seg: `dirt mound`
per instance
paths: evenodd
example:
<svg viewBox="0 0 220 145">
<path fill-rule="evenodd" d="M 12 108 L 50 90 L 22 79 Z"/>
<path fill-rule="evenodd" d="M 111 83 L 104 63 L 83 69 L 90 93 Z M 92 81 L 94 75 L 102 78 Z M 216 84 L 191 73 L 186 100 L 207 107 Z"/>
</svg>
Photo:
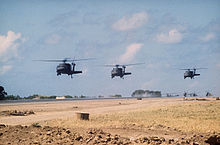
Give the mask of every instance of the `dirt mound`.
<svg viewBox="0 0 220 145">
<path fill-rule="evenodd" d="M 9 126 L 2 124 L 0 126 L 0 142 L 4 144 L 61 144 L 126 144 L 182 144 L 219 144 L 219 139 L 220 135 L 194 135 L 190 137 L 176 138 L 167 138 L 155 136 L 149 136 L 136 138 L 123 137 L 117 134 L 113 134 L 105 132 L 100 129 L 89 129 L 86 131 L 77 131 L 73 129 L 54 127 L 47 126 L 41 127 L 38 123 L 38 125 L 34 124 L 30 126 L 20 126 L 22 125 L 14 126 Z"/>
<path fill-rule="evenodd" d="M 6 111 L 2 111 L 0 114 L 3 116 L 25 116 L 33 114 L 35 114 L 34 111 L 30 110 L 30 111 L 25 110 L 25 111 L 12 110 L 8 110 Z"/>
</svg>

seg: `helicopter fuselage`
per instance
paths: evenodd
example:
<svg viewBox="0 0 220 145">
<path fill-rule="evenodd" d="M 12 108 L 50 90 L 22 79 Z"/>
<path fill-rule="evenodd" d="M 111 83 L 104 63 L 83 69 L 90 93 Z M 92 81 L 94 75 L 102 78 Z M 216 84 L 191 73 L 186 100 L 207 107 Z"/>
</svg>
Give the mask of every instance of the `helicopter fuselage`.
<svg viewBox="0 0 220 145">
<path fill-rule="evenodd" d="M 75 71 L 75 64 L 72 65 L 68 63 L 62 63 L 58 65 L 56 69 L 57 75 L 65 74 L 70 75 L 75 74 L 82 73 L 82 71 Z"/>
<path fill-rule="evenodd" d="M 192 79 L 195 77 L 193 76 L 199 76 L 201 74 L 196 74 L 195 71 L 189 71 L 191 70 L 187 71 L 184 73 L 184 79 L 188 77 Z"/>
<path fill-rule="evenodd" d="M 131 74 L 129 71 L 128 73 L 124 71 L 126 70 L 122 68 L 116 68 L 118 67 L 114 68 L 113 69 L 111 72 L 111 77 L 114 78 L 115 76 L 119 76 L 119 77 L 123 78 L 124 75 L 131 75 Z"/>
</svg>

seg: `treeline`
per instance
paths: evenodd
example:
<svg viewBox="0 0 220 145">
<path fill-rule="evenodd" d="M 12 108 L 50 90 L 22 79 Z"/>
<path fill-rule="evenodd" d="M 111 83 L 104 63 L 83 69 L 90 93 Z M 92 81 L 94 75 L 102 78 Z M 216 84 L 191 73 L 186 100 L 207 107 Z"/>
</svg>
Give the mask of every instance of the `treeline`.
<svg viewBox="0 0 220 145">
<path fill-rule="evenodd" d="M 14 100 L 29 99 L 56 99 L 60 97 L 61 98 L 65 99 L 72 98 L 77 98 L 75 99 L 80 98 L 85 98 L 87 97 L 82 95 L 80 96 L 72 96 L 68 95 L 64 96 L 44 96 L 35 94 L 27 97 L 25 97 L 23 98 L 18 95 L 8 95 L 2 96 L 1 95 L 0 100 Z"/>
<path fill-rule="evenodd" d="M 110 96 L 112 97 L 119 98 L 123 96 L 119 94 L 115 94 L 115 95 Z"/>
<path fill-rule="evenodd" d="M 69 95 L 61 96 L 54 96 L 56 95 L 50 96 L 46 96 L 35 94 L 33 95 L 32 95 L 28 97 L 24 97 L 24 99 L 51 99 L 64 98 L 64 99 L 69 98 L 85 98 L 87 97 L 82 95 L 80 96 L 73 96 Z"/>
<path fill-rule="evenodd" d="M 22 98 L 18 95 L 7 95 L 3 97 L 3 95 L 0 100 L 15 100 L 24 99 Z"/>
<path fill-rule="evenodd" d="M 87 97 L 83 95 L 79 96 L 72 96 L 68 95 L 64 96 L 54 96 L 56 95 L 52 96 L 45 96 L 36 94 L 26 97 L 23 98 L 18 95 L 8 95 L 7 92 L 6 93 L 4 89 L 1 85 L 0 87 L 0 100 L 13 100 L 28 99 L 57 99 L 61 98 L 59 99 L 74 98 L 85 98 Z"/>
<path fill-rule="evenodd" d="M 143 90 L 136 90 L 132 93 L 132 97 L 161 97 L 162 95 L 161 96 L 161 91 L 157 91 Z"/>
</svg>

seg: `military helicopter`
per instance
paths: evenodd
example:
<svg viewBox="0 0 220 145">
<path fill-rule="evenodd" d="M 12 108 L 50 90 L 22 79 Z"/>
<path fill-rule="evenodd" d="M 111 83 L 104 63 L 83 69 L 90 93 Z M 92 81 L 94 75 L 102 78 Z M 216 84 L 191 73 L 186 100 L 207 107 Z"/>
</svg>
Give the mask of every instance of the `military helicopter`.
<svg viewBox="0 0 220 145">
<path fill-rule="evenodd" d="M 188 77 L 192 79 L 194 79 L 195 76 L 199 76 L 201 74 L 197 74 L 196 71 L 196 70 L 203 69 L 208 69 L 206 68 L 196 68 L 190 69 L 191 68 L 187 69 L 179 69 L 182 70 L 186 70 L 184 74 L 184 79 Z"/>
<path fill-rule="evenodd" d="M 62 75 L 60 74 L 64 74 L 71 75 L 71 79 L 73 74 L 78 74 L 83 72 L 81 71 L 76 71 L 75 68 L 76 64 L 73 62 L 78 61 L 91 60 L 95 58 L 79 59 L 66 58 L 64 59 L 60 59 L 44 60 L 33 60 L 36 61 L 51 62 L 63 62 L 59 64 L 56 68 L 57 76 Z M 71 62 L 71 64 L 69 63 L 66 62 Z"/>
<path fill-rule="evenodd" d="M 111 72 L 111 78 L 113 78 L 117 76 L 124 79 L 124 76 L 127 75 L 131 75 L 131 72 L 126 72 L 125 69 L 127 66 L 136 65 L 140 65 L 145 63 L 136 63 L 134 64 L 126 64 L 120 65 L 122 64 L 108 65 L 103 65 L 106 67 L 114 67 Z"/>
</svg>

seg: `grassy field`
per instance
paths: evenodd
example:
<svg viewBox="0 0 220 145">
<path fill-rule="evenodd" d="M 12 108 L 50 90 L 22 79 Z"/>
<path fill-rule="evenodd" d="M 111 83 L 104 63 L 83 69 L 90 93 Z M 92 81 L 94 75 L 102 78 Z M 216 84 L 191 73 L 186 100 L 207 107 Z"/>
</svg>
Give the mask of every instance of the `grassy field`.
<svg viewBox="0 0 220 145">
<path fill-rule="evenodd" d="M 91 128 L 114 127 L 119 127 L 128 126 L 134 124 L 140 126 L 146 126 L 144 127 L 155 125 L 162 125 L 181 130 L 185 132 L 197 132 L 201 133 L 216 132 L 220 133 L 220 101 L 186 101 L 179 105 L 153 107 L 151 108 L 133 111 L 128 109 L 128 112 L 118 113 L 110 113 L 98 115 L 90 115 L 90 121 L 83 121 L 70 118 L 60 120 L 56 120 L 50 121 L 45 122 L 45 125 L 79 128 Z"/>
</svg>

